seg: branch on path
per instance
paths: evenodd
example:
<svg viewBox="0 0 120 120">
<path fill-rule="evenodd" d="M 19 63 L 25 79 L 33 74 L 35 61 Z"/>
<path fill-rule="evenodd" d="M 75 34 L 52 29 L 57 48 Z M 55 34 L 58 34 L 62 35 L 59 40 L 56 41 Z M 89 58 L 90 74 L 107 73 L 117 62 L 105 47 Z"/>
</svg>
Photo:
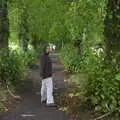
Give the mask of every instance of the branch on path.
<svg viewBox="0 0 120 120">
<path fill-rule="evenodd" d="M 20 99 L 22 98 L 20 96 L 16 95 L 15 96 L 9 88 L 7 84 L 7 89 L 9 94 L 15 99 L 21 100 Z"/>
<path fill-rule="evenodd" d="M 114 112 L 120 110 L 120 106 L 119 108 L 117 108 L 113 111 L 107 113 L 101 116 L 94 119 L 95 120 L 99 120 L 108 116 Z"/>
</svg>

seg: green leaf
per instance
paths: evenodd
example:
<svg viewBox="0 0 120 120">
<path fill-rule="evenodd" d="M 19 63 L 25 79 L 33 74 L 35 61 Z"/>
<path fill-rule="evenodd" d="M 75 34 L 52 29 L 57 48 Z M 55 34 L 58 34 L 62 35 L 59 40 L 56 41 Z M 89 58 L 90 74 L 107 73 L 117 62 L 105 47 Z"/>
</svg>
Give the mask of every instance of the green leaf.
<svg viewBox="0 0 120 120">
<path fill-rule="evenodd" d="M 116 80 L 120 81 L 120 73 L 116 75 L 115 78 Z"/>
<path fill-rule="evenodd" d="M 72 93 L 71 93 L 67 95 L 71 97 L 71 98 L 75 95 Z"/>
<path fill-rule="evenodd" d="M 6 108 L 4 107 L 6 106 L 2 103 L 0 103 L 0 109 Z"/>
</svg>

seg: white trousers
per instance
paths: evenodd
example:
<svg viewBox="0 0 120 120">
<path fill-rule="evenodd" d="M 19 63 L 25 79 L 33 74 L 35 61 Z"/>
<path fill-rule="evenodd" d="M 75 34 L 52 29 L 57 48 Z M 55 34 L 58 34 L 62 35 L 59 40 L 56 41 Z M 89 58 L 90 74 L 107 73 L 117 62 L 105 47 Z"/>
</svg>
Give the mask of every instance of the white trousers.
<svg viewBox="0 0 120 120">
<path fill-rule="evenodd" d="M 54 103 L 53 92 L 53 82 L 52 77 L 50 77 L 42 80 L 41 93 L 41 101 L 43 101 L 47 100 L 47 104 L 49 104 Z"/>
</svg>

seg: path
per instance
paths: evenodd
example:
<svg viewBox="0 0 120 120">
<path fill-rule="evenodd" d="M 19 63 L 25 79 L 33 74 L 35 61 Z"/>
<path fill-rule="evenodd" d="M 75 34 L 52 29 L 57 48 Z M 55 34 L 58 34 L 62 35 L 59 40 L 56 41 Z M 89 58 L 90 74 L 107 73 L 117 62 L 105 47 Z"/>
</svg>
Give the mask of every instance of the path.
<svg viewBox="0 0 120 120">
<path fill-rule="evenodd" d="M 13 108 L 11 112 L 7 115 L 1 118 L 0 119 L 1 120 L 68 120 L 68 117 L 64 112 L 60 111 L 56 108 L 49 108 L 44 106 L 46 105 L 41 105 L 40 102 L 40 83 L 39 70 L 40 66 L 38 61 L 37 65 L 38 67 L 34 69 L 31 69 L 29 73 L 29 77 L 28 81 L 25 82 L 24 86 L 21 91 L 23 99 L 21 103 L 20 103 L 15 107 Z M 66 86 L 66 85 L 63 80 L 64 80 L 64 74 L 60 71 L 64 70 L 64 67 L 61 65 L 57 65 L 56 62 L 58 59 L 58 54 L 54 54 L 50 56 L 53 62 L 53 76 L 55 85 L 58 89 L 55 90 L 55 93 L 61 94 L 59 93 L 62 92 Z"/>
</svg>

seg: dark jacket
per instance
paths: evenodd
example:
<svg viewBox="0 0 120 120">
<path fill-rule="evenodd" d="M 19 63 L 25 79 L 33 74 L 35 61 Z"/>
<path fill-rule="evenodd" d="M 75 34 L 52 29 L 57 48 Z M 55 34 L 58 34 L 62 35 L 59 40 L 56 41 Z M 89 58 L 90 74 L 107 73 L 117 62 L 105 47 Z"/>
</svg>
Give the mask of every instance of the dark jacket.
<svg viewBox="0 0 120 120">
<path fill-rule="evenodd" d="M 40 60 L 40 76 L 44 79 L 52 76 L 52 63 L 50 59 L 48 54 L 45 53 L 41 55 Z"/>
</svg>

